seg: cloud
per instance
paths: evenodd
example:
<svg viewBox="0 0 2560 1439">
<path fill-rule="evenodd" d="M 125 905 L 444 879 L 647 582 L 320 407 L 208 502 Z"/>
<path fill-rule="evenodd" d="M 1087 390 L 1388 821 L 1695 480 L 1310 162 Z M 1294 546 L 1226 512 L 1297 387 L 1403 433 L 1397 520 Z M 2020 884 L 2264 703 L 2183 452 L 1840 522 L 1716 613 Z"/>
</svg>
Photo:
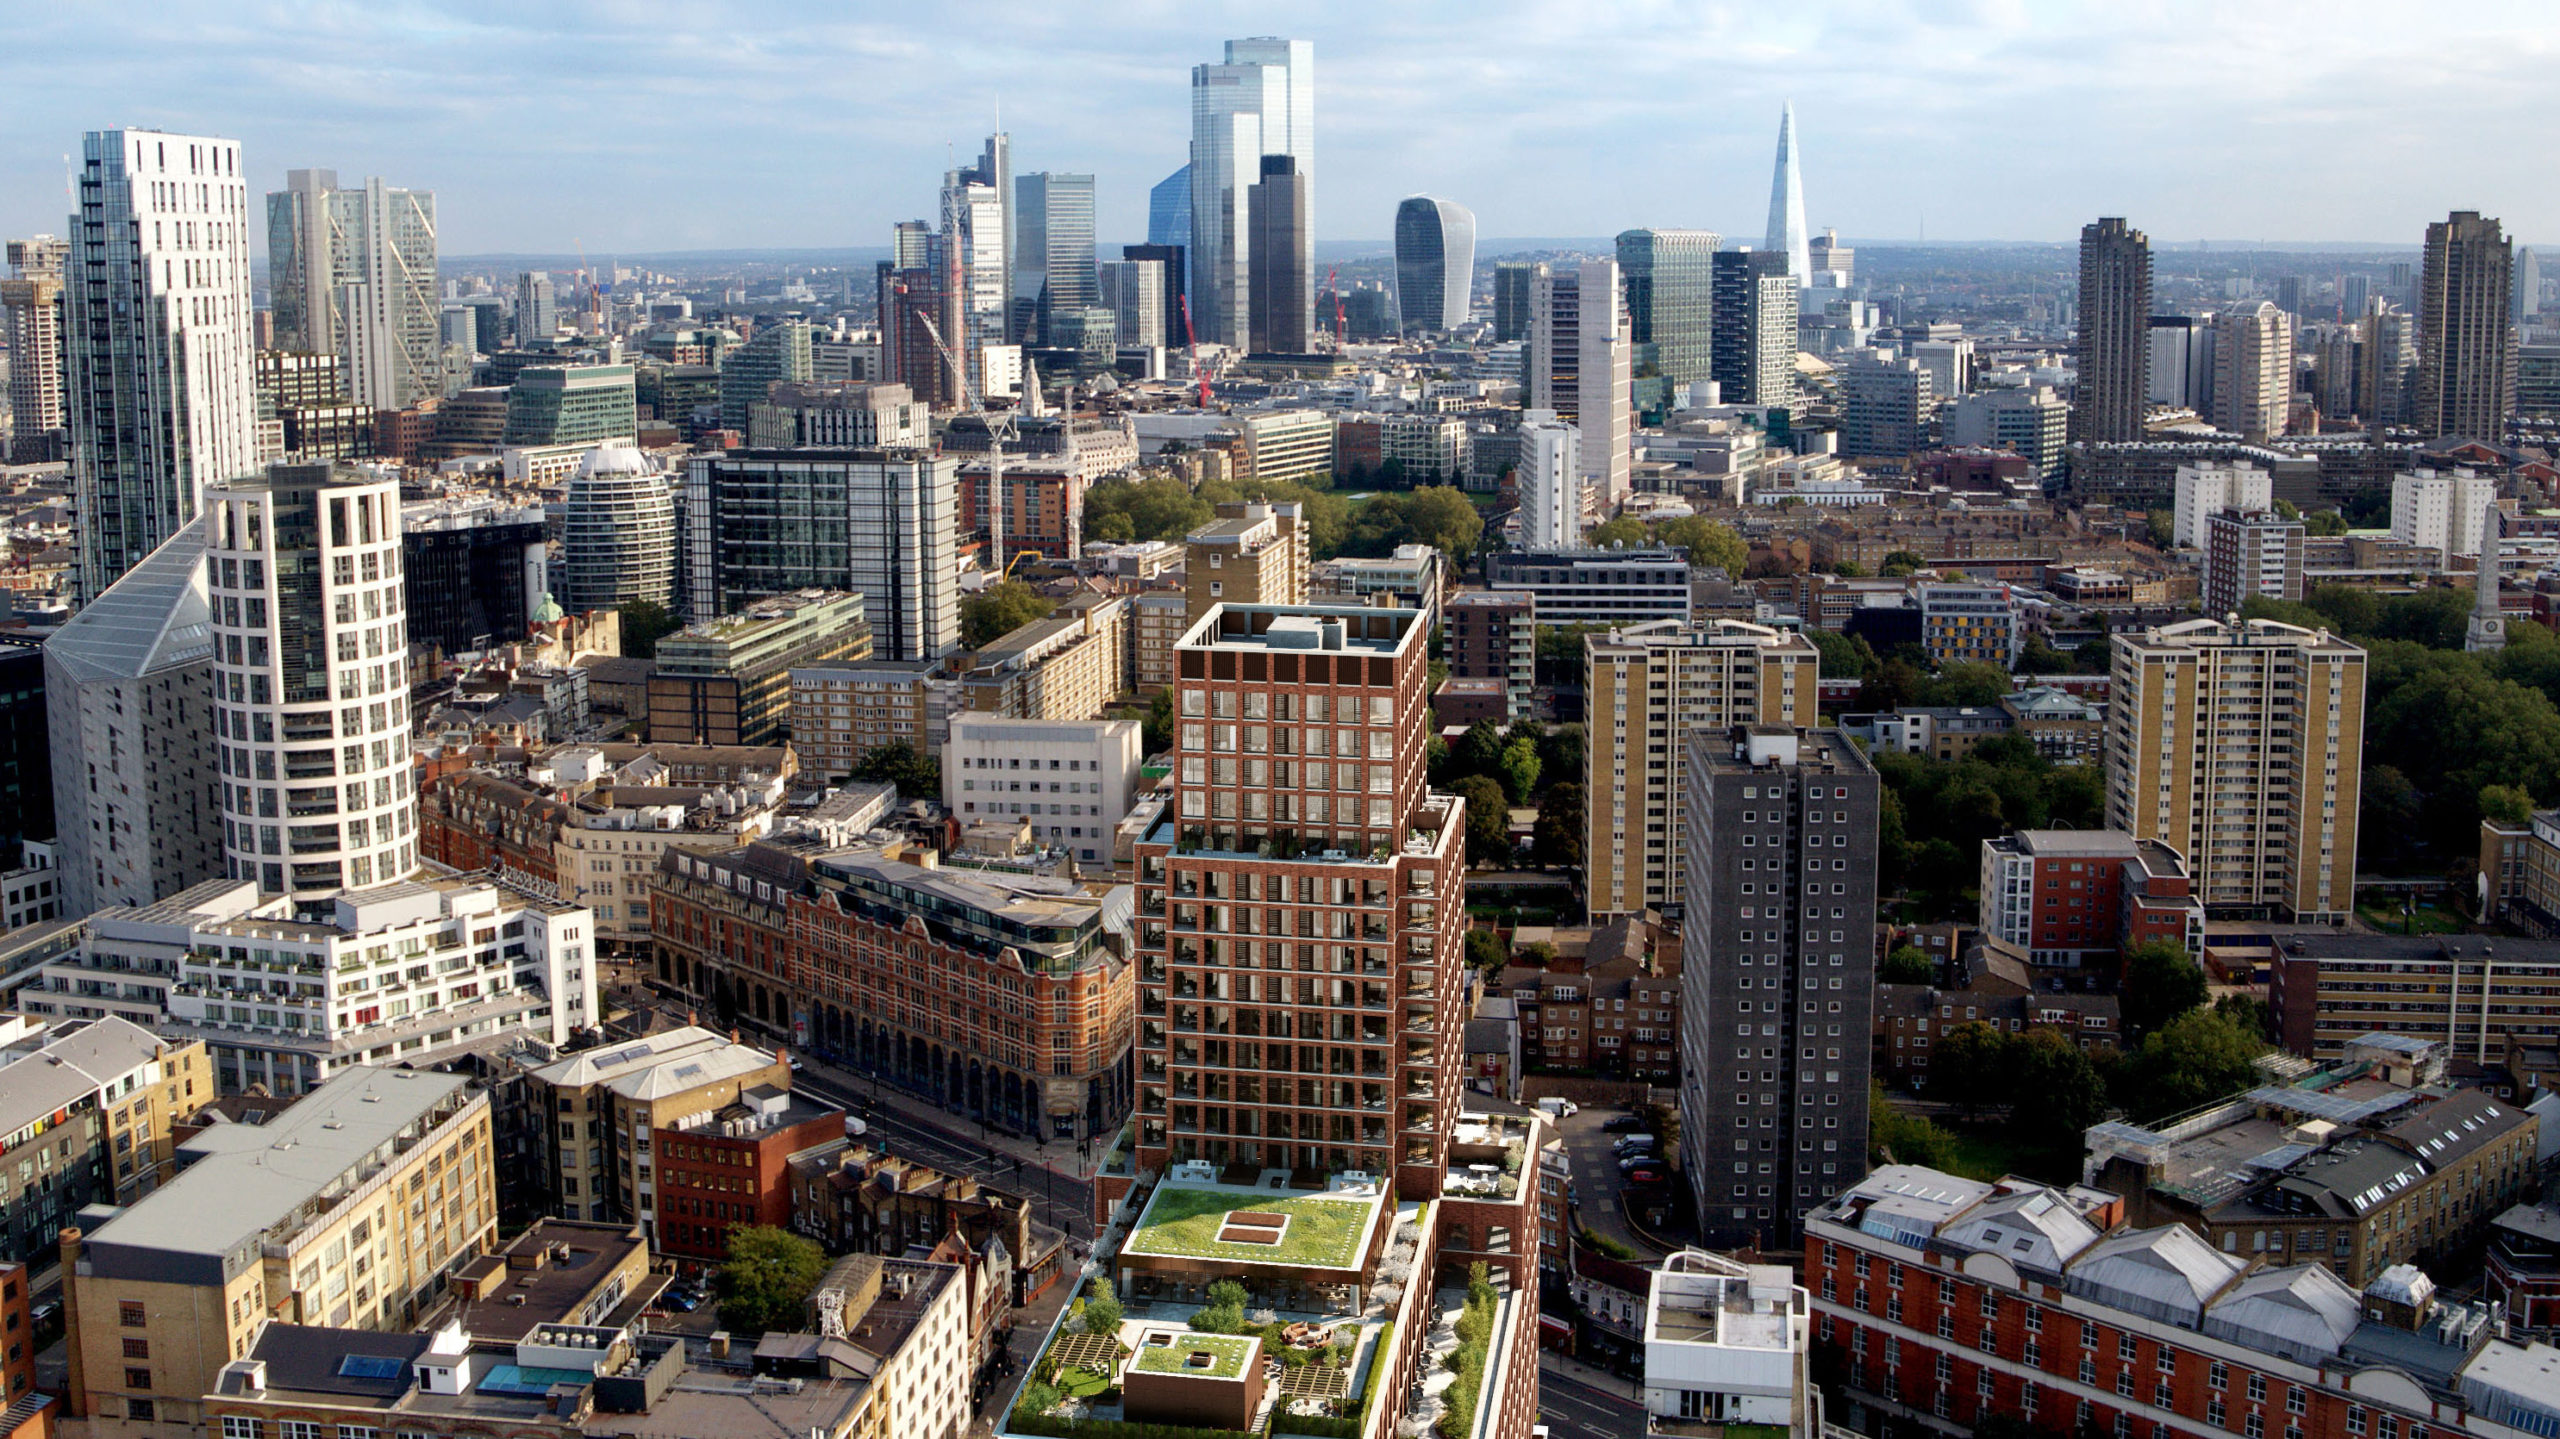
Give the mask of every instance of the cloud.
<svg viewBox="0 0 2560 1439">
<path fill-rule="evenodd" d="M 1183 161 L 1188 137 L 1188 66 L 1216 58 L 1222 38 L 1278 28 L 1315 41 L 1318 67 L 1317 228 L 1323 239 L 1384 239 L 1397 198 L 1422 191 L 1468 203 L 1488 237 L 1609 233 L 1632 224 L 1703 225 L 1747 242 L 1758 234 L 1779 104 L 1797 103 L 1811 220 L 1857 238 L 1939 237 L 2061 240 L 2096 213 L 2125 214 L 2157 236 L 2416 242 L 2425 221 L 2458 206 L 2501 215 L 2515 234 L 2560 234 L 2560 210 L 2531 141 L 2560 122 L 2546 11 L 2496 2 L 2445 12 L 2370 3 L 1940 0 L 1777 6 L 1704 0 L 1381 5 L 1315 0 L 1285 10 L 1220 4 L 819 6 L 761 0 L 286 4 L 169 0 L 152 6 L 62 7 L 19 15 L 0 67 L 0 227 L 11 235 L 62 226 L 62 159 L 86 129 L 130 123 L 239 137 L 260 188 L 317 165 L 438 190 L 446 253 L 586 248 L 592 253 L 739 246 L 881 245 L 893 220 L 929 214 L 940 174 L 1002 116 L 1018 168 L 1094 171 L 1105 243 L 1142 234 L 1147 188 Z"/>
</svg>

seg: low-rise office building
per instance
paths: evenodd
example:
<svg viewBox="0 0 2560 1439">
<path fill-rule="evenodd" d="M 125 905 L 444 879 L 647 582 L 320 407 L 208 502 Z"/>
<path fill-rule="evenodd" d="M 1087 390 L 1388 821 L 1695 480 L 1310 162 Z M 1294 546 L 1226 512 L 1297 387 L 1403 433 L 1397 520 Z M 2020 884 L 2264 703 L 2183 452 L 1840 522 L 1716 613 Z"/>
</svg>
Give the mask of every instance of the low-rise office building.
<svg viewBox="0 0 2560 1439">
<path fill-rule="evenodd" d="M 1099 715 L 1124 691 L 1129 665 L 1129 604 L 1126 598 L 1083 594 L 1048 616 L 1015 629 L 977 652 L 973 669 L 959 680 L 959 704 L 972 713 L 1033 720 L 1085 720 Z"/>
<path fill-rule="evenodd" d="M 695 1127 L 754 1091 L 789 1092 L 791 1070 L 782 1055 L 687 1025 L 615 1047 L 586 1050 L 530 1072 L 522 1103 L 547 1118 L 548 1144 L 535 1155 L 557 1217 L 634 1224 L 654 1237 L 660 1217 L 653 1150 L 659 1130 Z"/>
<path fill-rule="evenodd" d="M 1526 592 L 1534 599 L 1536 622 L 1549 625 L 1588 624 L 1629 625 L 1667 619 L 1685 622 L 1691 618 L 1691 572 L 1687 552 L 1675 547 L 1653 548 L 1520 550 L 1495 552 L 1486 559 L 1486 587 L 1495 593 Z"/>
<path fill-rule="evenodd" d="M 1647 1435 L 1674 1439 L 1703 1439 L 1714 1425 L 1766 1426 L 1791 1436 L 1824 1434 L 1821 1393 L 1809 1380 L 1812 1298 L 1786 1265 L 1744 1264 L 1718 1254 L 1688 1248 L 1669 1255 L 1652 1274 L 1643 1319 L 1643 1369 Z"/>
<path fill-rule="evenodd" d="M 995 818 L 1022 818 L 1042 846 L 1066 850 L 1081 862 L 1110 862 L 1110 838 L 1136 795 L 1141 760 L 1140 723 L 1134 720 L 1051 721 L 968 715 L 952 720 L 942 757 L 943 804 L 963 826 Z"/>
<path fill-rule="evenodd" d="M 2204 918 L 2179 854 L 2160 841 L 2136 839 L 2111 830 L 2086 831 L 2019 831 L 1981 843 L 1980 922 L 1985 935 L 2023 954 L 2034 966 L 2071 969 L 2110 964 L 2128 947 L 2157 940 L 2178 944 L 2192 953 L 2202 950 Z"/>
<path fill-rule="evenodd" d="M 214 1095 L 213 1077 L 202 1042 L 167 1040 L 121 1018 L 30 1025 L 31 1032 L 0 1050 L 0 1154 L 16 1154 L 15 1174 L 0 1174 L 0 1260 L 35 1263 L 56 1243 L 58 1230 L 91 1204 L 128 1204 L 153 1191 L 175 1172 L 171 1124 Z"/>
<path fill-rule="evenodd" d="M 648 679 L 650 740 L 719 745 L 768 745 L 786 737 L 793 669 L 868 659 L 871 653 L 871 626 L 861 594 L 803 590 L 759 600 L 742 612 L 699 623 L 657 642 L 657 668 Z"/>
</svg>

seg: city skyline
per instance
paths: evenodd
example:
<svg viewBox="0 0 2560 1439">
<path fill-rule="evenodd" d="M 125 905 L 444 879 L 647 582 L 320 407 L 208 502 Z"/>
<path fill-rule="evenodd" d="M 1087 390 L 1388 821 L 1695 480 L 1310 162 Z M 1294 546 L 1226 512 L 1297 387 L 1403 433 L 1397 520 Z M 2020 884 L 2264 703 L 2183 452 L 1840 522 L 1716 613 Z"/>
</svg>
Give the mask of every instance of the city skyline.
<svg viewBox="0 0 2560 1439">
<path fill-rule="evenodd" d="M 2064 18 L 1989 5 L 1949 23 L 1757 13 L 1703 16 L 1685 30 L 1529 5 L 1473 26 L 1446 12 L 1213 13 L 1172 26 L 1082 14 L 912 28 L 815 24 L 775 7 L 740 4 L 687 13 L 685 26 L 532 11 L 338 13 L 323 22 L 248 26 L 209 8 L 174 7 L 109 32 L 70 15 L 25 17 L 1 73 L 0 118 L 19 143 L 0 151 L 0 231 L 60 232 L 63 156 L 81 131 L 129 123 L 240 139 L 253 192 L 280 188 L 285 170 L 325 164 L 440 193 L 446 254 L 875 247 L 895 220 L 931 213 L 935 177 L 999 123 L 1013 135 L 1018 169 L 1096 173 L 1098 239 L 1109 244 L 1144 236 L 1148 188 L 1184 161 L 1188 69 L 1227 36 L 1276 31 L 1316 44 L 1329 155 L 1313 237 L 1320 243 L 1387 240 L 1398 199 L 1424 191 L 1470 206 L 1488 238 L 1683 226 L 1758 234 L 1779 108 L 1796 102 L 1808 221 L 1851 240 L 2064 241 L 2089 214 L 2126 214 L 2166 247 L 2202 239 L 2416 246 L 2428 222 L 2457 207 L 2500 216 L 2519 244 L 2560 230 L 2560 213 L 2485 148 L 2444 143 L 2478 106 L 2524 124 L 2560 104 L 2527 88 L 2538 45 L 2524 6 L 2493 9 L 2467 33 L 2418 35 L 2379 9 L 2219 18 L 2209 52 L 2161 19 Z M 683 173 L 719 174 L 733 203 L 658 207 L 636 202 Z M 2350 111 L 2307 96 L 2388 92 L 2394 104 Z M 697 104 L 709 93 L 757 95 L 751 107 Z M 2252 163 L 2233 165 L 2228 138 L 2246 133 Z M 536 70 L 518 56 L 585 56 Z"/>
</svg>

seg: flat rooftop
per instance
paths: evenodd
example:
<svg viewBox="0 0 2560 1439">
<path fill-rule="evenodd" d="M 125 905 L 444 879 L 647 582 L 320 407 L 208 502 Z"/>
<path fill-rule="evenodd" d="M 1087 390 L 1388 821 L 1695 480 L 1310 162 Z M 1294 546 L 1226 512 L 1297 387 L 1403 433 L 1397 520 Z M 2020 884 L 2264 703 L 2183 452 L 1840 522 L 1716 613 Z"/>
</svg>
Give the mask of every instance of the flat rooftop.
<svg viewBox="0 0 2560 1439">
<path fill-rule="evenodd" d="M 1260 1342 L 1258 1337 L 1158 1330 L 1145 1335 L 1129 1361 L 1131 1371 L 1221 1380 L 1241 1379 Z"/>
<path fill-rule="evenodd" d="M 1357 1268 L 1386 1205 L 1379 1193 L 1284 1191 L 1169 1179 L 1160 1183 L 1122 1248 L 1129 1255 L 1339 1270 Z"/>
<path fill-rule="evenodd" d="M 468 1081 L 460 1076 L 358 1065 L 335 1076 L 263 1125 L 214 1125 L 180 1146 L 181 1170 L 174 1179 L 117 1215 L 88 1240 L 91 1248 L 219 1260 L 234 1255 L 323 1194 L 355 1188 L 368 1166 L 390 1162 L 394 1143 L 403 1133 L 463 1098 Z"/>
<path fill-rule="evenodd" d="M 1252 650 L 1315 653 L 1333 651 L 1385 656 L 1399 652 L 1419 636 L 1422 611 L 1310 605 L 1280 606 L 1221 604 L 1213 606 L 1177 643 L 1177 649 Z"/>
</svg>

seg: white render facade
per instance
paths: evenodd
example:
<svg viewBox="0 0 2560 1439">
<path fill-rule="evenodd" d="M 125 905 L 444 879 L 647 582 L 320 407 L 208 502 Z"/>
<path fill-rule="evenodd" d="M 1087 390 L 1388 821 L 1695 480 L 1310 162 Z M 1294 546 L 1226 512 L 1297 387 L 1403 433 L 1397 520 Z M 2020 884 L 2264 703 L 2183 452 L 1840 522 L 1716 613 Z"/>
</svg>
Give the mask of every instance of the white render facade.
<svg viewBox="0 0 2560 1439">
<path fill-rule="evenodd" d="M 970 715 L 952 718 L 941 756 L 945 805 L 961 823 L 1027 821 L 1040 844 L 1069 851 L 1077 860 L 1108 863 L 1111 858 L 1111 837 L 1135 798 L 1142 758 L 1141 726 L 1134 720 L 1060 722 Z"/>
<path fill-rule="evenodd" d="M 2394 539 L 2436 550 L 2440 556 L 2479 555 L 2485 512 L 2496 499 L 2496 481 L 2463 468 L 2446 473 L 2425 469 L 2395 476 L 2392 483 L 2391 528 Z"/>
<path fill-rule="evenodd" d="M 1692 1433 L 1698 1424 L 1731 1423 L 1775 1426 L 1794 1436 L 1823 1433 L 1821 1396 L 1809 1380 L 1811 1298 L 1786 1265 L 1748 1265 L 1714 1253 L 1689 1248 L 1669 1255 L 1652 1275 L 1644 1322 L 1644 1401 L 1650 1433 Z"/>
<path fill-rule="evenodd" d="M 2272 477 L 2267 471 L 2248 464 L 2180 464 L 2174 476 L 2173 541 L 2177 547 L 2202 549 L 2205 542 L 2206 518 L 2228 508 L 2253 513 L 2272 509 Z"/>
<path fill-rule="evenodd" d="M 235 482 L 209 495 L 206 563 L 213 623 L 214 730 L 220 748 L 226 861 L 232 878 L 256 881 L 263 893 L 309 897 L 399 880 L 416 868 L 416 797 L 409 751 L 407 647 L 398 484 L 326 463 L 271 466 L 261 478 Z"/>
<path fill-rule="evenodd" d="M 340 893 L 310 919 L 298 918 L 294 898 L 261 895 L 255 882 L 213 879 L 153 905 L 101 911 L 81 951 L 49 963 L 21 997 L 24 1009 L 53 1018 L 119 1016 L 172 1038 L 205 1040 L 224 1093 L 262 1082 L 279 1094 L 304 1092 L 349 1065 L 422 1062 L 511 1031 L 557 1046 L 598 1017 L 590 913 L 489 882 L 449 878 Z"/>
<path fill-rule="evenodd" d="M 1520 504 L 1522 547 L 1536 549 L 1567 549 L 1579 545 L 1582 533 L 1583 485 L 1579 454 L 1579 432 L 1575 426 L 1558 421 L 1550 411 L 1532 410 L 1518 428 L 1520 445 L 1516 481 Z"/>
<path fill-rule="evenodd" d="M 79 595 L 95 597 L 195 516 L 207 483 L 254 469 L 257 447 L 247 195 L 236 141 L 135 129 L 87 133 L 65 275 L 63 335 L 75 502 L 80 519 Z"/>
</svg>

